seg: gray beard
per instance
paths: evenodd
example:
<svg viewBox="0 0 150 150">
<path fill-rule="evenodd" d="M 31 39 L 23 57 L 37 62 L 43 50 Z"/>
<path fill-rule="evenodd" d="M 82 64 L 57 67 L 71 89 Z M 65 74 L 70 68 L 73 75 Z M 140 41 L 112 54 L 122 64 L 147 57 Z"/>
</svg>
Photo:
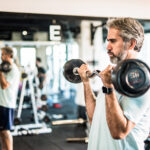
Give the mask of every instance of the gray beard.
<svg viewBox="0 0 150 150">
<path fill-rule="evenodd" d="M 125 50 L 124 52 L 119 54 L 119 56 L 114 56 L 110 58 L 111 63 L 116 64 L 117 64 L 126 58 L 127 54 Z"/>
<path fill-rule="evenodd" d="M 119 61 L 117 57 L 111 57 L 110 60 L 112 64 L 118 64 Z"/>
</svg>

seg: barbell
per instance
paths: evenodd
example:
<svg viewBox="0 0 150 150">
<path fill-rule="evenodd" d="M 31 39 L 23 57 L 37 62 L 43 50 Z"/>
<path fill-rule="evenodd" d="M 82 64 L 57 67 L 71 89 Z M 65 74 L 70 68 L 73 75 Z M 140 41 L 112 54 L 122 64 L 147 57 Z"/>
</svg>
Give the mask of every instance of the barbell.
<svg viewBox="0 0 150 150">
<path fill-rule="evenodd" d="M 129 59 L 121 61 L 112 71 L 111 76 L 111 78 L 112 82 L 116 90 L 117 91 L 122 94 L 129 97 L 138 97 L 146 93 L 148 90 L 150 86 L 150 69 L 148 65 L 142 61 L 138 59 Z M 85 64 L 85 62 L 80 59 L 71 59 L 64 64 L 63 70 L 63 74 L 66 79 L 67 80 L 72 83 L 78 83 L 82 82 L 77 70 L 83 64 Z M 96 75 L 100 76 L 99 75 L 100 70 L 94 70 L 90 75 L 88 71 L 86 76 L 90 78 Z"/>
</svg>

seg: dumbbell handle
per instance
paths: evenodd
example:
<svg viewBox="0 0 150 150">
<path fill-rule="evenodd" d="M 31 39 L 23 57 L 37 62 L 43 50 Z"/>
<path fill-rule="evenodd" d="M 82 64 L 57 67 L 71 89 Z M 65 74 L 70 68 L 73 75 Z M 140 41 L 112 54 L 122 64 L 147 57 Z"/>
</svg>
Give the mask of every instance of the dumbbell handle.
<svg viewBox="0 0 150 150">
<path fill-rule="evenodd" d="M 94 70 L 91 75 L 90 75 L 87 77 L 91 78 L 95 75 L 99 76 L 100 77 L 99 73 L 102 71 L 99 70 Z"/>
<path fill-rule="evenodd" d="M 100 77 L 99 75 L 100 71 L 101 70 L 94 70 L 93 72 L 89 74 L 89 71 L 86 72 L 88 78 L 91 78 L 95 76 L 96 75 Z M 77 69 L 78 71 L 78 67 L 75 67 L 73 70 L 74 75 L 79 75 Z"/>
</svg>

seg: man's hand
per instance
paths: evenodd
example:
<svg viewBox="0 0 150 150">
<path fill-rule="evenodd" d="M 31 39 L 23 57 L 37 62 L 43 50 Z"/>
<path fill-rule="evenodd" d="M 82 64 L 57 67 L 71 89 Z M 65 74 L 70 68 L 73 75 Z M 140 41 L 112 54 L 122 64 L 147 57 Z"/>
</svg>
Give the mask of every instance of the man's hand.
<svg viewBox="0 0 150 150">
<path fill-rule="evenodd" d="M 91 73 L 91 71 L 89 69 L 87 64 L 83 64 L 79 67 L 81 68 L 78 68 L 78 72 L 80 76 L 83 83 L 89 82 L 89 78 L 87 74 L 87 73 Z"/>
<path fill-rule="evenodd" d="M 114 67 L 110 65 L 108 65 L 107 68 L 99 73 L 104 86 L 110 88 L 108 87 L 112 88 L 113 86 L 111 78 L 111 73 Z"/>
</svg>

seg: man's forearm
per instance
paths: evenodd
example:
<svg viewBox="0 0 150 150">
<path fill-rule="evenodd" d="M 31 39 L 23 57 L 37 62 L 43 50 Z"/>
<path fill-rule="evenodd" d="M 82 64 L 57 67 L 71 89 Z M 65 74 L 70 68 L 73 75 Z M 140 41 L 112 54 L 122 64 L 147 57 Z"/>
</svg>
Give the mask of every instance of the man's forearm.
<svg viewBox="0 0 150 150">
<path fill-rule="evenodd" d="M 85 82 L 87 83 L 83 83 L 84 87 L 84 91 L 85 101 L 87 113 L 89 120 L 89 121 L 91 124 L 92 120 L 95 108 L 96 98 L 92 90 L 89 82 Z"/>
<path fill-rule="evenodd" d="M 115 92 L 112 93 L 108 95 L 107 93 L 105 97 L 106 99 L 106 117 L 109 129 L 110 129 L 111 134 L 113 138 L 120 139 L 125 137 L 129 132 L 132 127 L 128 124 L 129 121 L 127 119 L 124 115 L 122 110 L 120 106 L 116 97 Z"/>
</svg>

